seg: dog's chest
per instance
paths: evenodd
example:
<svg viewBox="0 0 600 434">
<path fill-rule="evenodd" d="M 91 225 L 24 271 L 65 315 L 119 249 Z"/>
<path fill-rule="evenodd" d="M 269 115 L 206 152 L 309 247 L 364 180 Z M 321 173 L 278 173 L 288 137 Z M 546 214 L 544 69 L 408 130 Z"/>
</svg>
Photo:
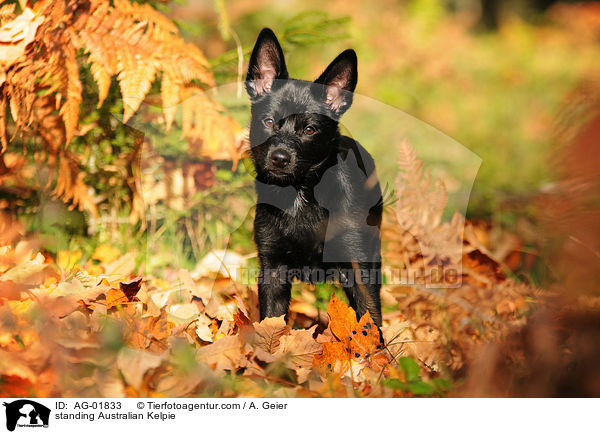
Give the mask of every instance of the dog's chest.
<svg viewBox="0 0 600 434">
<path fill-rule="evenodd" d="M 294 202 L 292 209 L 286 210 L 281 217 L 279 226 L 282 236 L 290 241 L 311 244 L 324 240 L 325 232 L 327 224 L 328 213 L 326 209 L 315 203 L 308 203 L 298 197 Z"/>
<path fill-rule="evenodd" d="M 279 249 L 284 256 L 297 265 L 301 262 L 307 265 L 321 261 L 328 219 L 328 211 L 316 203 L 308 202 L 300 198 L 294 202 L 293 207 L 277 214 L 271 221 L 275 235 L 278 240 Z"/>
</svg>

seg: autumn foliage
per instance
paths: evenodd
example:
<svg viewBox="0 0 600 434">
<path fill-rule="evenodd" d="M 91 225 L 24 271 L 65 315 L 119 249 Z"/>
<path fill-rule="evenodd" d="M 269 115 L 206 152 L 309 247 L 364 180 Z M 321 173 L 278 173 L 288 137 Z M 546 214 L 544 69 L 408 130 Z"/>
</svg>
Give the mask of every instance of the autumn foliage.
<svg viewBox="0 0 600 434">
<path fill-rule="evenodd" d="M 186 42 L 179 36 L 177 28 L 171 21 L 148 5 L 140 5 L 124 0 L 109 2 L 101 0 L 50 0 L 37 2 L 16 15 L 15 4 L 4 6 L 0 11 L 0 41 L 3 47 L 0 56 L 0 158 L 5 151 L 9 141 L 18 135 L 28 134 L 42 138 L 37 160 L 46 159 L 49 167 L 58 166 L 54 195 L 79 208 L 97 215 L 96 202 L 84 180 L 85 174 L 80 168 L 80 158 L 67 148 L 73 136 L 85 134 L 89 126 L 79 124 L 82 99 L 81 63 L 88 63 L 97 88 L 98 107 L 102 107 L 114 78 L 118 81 L 123 103 L 122 122 L 127 123 L 140 107 L 155 80 L 161 82 L 160 91 L 163 119 L 157 120 L 167 131 L 173 126 L 178 107 L 182 110 L 180 126 L 182 133 L 198 148 L 192 154 L 217 158 L 236 159 L 238 154 L 237 138 L 240 128 L 204 90 L 215 82 L 204 54 L 194 45 Z M 11 165 L 2 161 L 1 166 L 7 171 Z M 130 165 L 135 162 L 138 149 L 132 155 Z"/>
<path fill-rule="evenodd" d="M 356 367 L 366 367 L 380 373 L 384 373 L 390 359 L 384 354 L 383 345 L 379 331 L 368 311 L 357 323 L 355 311 L 346 305 L 333 294 L 328 307 L 328 312 L 330 319 L 330 333 L 334 339 L 330 342 L 324 342 L 322 354 L 315 357 L 314 365 L 323 372 L 330 370 L 334 372 L 349 373 L 354 376 L 356 372 L 352 369 Z"/>
</svg>

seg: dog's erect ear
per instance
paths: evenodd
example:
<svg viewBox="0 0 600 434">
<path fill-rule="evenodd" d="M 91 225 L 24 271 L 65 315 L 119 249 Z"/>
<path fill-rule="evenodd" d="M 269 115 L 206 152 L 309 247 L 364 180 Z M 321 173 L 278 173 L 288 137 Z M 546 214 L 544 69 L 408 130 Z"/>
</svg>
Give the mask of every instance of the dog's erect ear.
<svg viewBox="0 0 600 434">
<path fill-rule="evenodd" d="M 340 115 L 348 109 L 352 103 L 353 93 L 357 83 L 358 74 L 357 69 L 357 56 L 353 49 L 348 49 L 337 56 L 315 82 L 324 86 L 323 91 L 321 96 L 325 99 L 325 103 L 330 106 L 333 111 Z"/>
<path fill-rule="evenodd" d="M 268 28 L 264 28 L 260 33 L 251 55 L 245 84 L 247 91 L 251 98 L 270 92 L 276 79 L 288 79 L 288 74 L 282 49 L 275 35 L 272 30 Z"/>
</svg>

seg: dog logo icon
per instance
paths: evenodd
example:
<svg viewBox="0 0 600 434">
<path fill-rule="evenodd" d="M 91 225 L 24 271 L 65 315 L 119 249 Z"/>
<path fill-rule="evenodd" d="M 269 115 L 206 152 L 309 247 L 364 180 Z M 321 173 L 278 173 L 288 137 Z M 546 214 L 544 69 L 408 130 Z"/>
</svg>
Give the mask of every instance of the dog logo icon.
<svg viewBox="0 0 600 434">
<path fill-rule="evenodd" d="M 48 427 L 50 414 L 51 410 L 43 405 L 31 400 L 23 399 L 4 404 L 6 413 L 6 426 L 9 431 L 14 431 L 16 427 Z"/>
</svg>

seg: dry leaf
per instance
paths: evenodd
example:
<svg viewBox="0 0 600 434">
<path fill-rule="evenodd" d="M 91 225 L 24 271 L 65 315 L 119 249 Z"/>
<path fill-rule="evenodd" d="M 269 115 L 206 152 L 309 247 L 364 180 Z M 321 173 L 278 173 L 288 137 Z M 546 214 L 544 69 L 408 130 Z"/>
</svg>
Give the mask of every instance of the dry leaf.
<svg viewBox="0 0 600 434">
<path fill-rule="evenodd" d="M 0 350 L 0 375 L 13 376 L 19 377 L 30 381 L 35 382 L 36 376 L 32 370 L 17 356 L 5 351 Z"/>
<path fill-rule="evenodd" d="M 135 268 L 135 255 L 133 252 L 129 252 L 124 255 L 115 260 L 115 261 L 105 265 L 105 274 L 109 276 L 110 282 L 117 281 L 128 279 L 133 272 Z"/>
<path fill-rule="evenodd" d="M 196 333 L 198 337 L 202 340 L 206 342 L 213 342 L 213 338 L 212 333 L 210 328 L 211 320 L 205 315 L 200 315 L 196 321 Z"/>
<path fill-rule="evenodd" d="M 41 272 L 46 266 L 44 257 L 41 253 L 37 253 L 33 259 L 21 263 L 10 269 L 0 276 L 0 281 L 11 281 L 15 283 L 21 283 L 28 284 L 35 283 L 33 276 Z"/>
<path fill-rule="evenodd" d="M 127 303 L 129 301 L 127 297 L 123 291 L 114 288 L 110 288 L 106 294 L 106 304 L 107 310 L 117 306 L 121 304 Z"/>
<path fill-rule="evenodd" d="M 288 333 L 289 329 L 286 323 L 283 315 L 279 317 L 266 318 L 258 323 L 254 323 L 255 334 L 254 341 L 254 345 L 268 353 L 273 354 L 276 352 L 280 345 L 280 340 L 282 336 Z"/>
<path fill-rule="evenodd" d="M 203 347 L 198 350 L 196 357 L 198 361 L 206 363 L 213 369 L 218 371 L 227 370 L 234 370 L 238 367 L 244 365 L 241 347 L 241 343 L 238 336 L 226 336 L 209 345 Z"/>
<path fill-rule="evenodd" d="M 136 349 L 147 349 L 161 351 L 165 350 L 168 346 L 167 340 L 171 334 L 171 326 L 167 319 L 165 312 L 163 310 L 160 315 L 151 317 L 140 318 L 135 325 L 136 329 L 130 332 L 132 344 Z"/>
<path fill-rule="evenodd" d="M 306 379 L 308 373 L 306 372 L 312 365 L 313 361 L 313 357 L 321 351 L 321 344 L 317 343 L 313 337 L 314 332 L 317 326 L 315 325 L 307 330 L 291 330 L 289 335 L 281 336 L 280 343 L 278 350 L 272 355 L 278 359 L 286 359 L 289 367 L 295 370 L 301 384 L 300 378 Z"/>
<path fill-rule="evenodd" d="M 194 321 L 198 318 L 199 312 L 197 305 L 193 303 L 189 303 L 185 304 L 177 304 L 171 305 L 166 308 L 167 318 L 176 325 L 185 325 L 189 324 Z"/>
<path fill-rule="evenodd" d="M 72 297 L 78 300 L 81 300 L 87 303 L 91 301 L 96 300 L 99 295 L 104 293 L 110 287 L 105 285 L 101 285 L 89 287 L 84 286 L 82 282 L 76 278 L 71 279 L 71 280 L 59 283 L 54 290 L 50 292 L 50 298 L 67 297 Z"/>
<path fill-rule="evenodd" d="M 127 383 L 137 390 L 140 390 L 142 386 L 144 377 L 148 371 L 158 368 L 162 363 L 164 359 L 162 355 L 153 354 L 147 351 L 131 349 L 131 348 L 124 347 L 119 352 L 117 359 L 117 365 Z"/>
<path fill-rule="evenodd" d="M 323 353 L 314 358 L 314 365 L 324 372 L 336 367 L 336 372 L 345 372 L 350 369 L 352 361 L 362 364 L 378 371 L 384 370 L 388 364 L 388 360 L 383 350 L 378 329 L 368 311 L 357 323 L 355 310 L 347 306 L 333 293 L 328 306 L 328 313 L 330 317 L 330 327 L 333 335 L 337 338 L 338 342 L 323 342 Z"/>
<path fill-rule="evenodd" d="M 201 259 L 191 274 L 192 278 L 199 279 L 202 277 L 212 277 L 231 278 L 234 280 L 240 280 L 242 276 L 242 272 L 247 268 L 247 262 L 246 258 L 233 251 L 220 250 L 216 250 L 209 253 Z"/>
<path fill-rule="evenodd" d="M 142 276 L 126 281 L 118 283 L 120 290 L 124 292 L 130 302 L 135 298 L 141 287 L 142 281 Z"/>
</svg>

